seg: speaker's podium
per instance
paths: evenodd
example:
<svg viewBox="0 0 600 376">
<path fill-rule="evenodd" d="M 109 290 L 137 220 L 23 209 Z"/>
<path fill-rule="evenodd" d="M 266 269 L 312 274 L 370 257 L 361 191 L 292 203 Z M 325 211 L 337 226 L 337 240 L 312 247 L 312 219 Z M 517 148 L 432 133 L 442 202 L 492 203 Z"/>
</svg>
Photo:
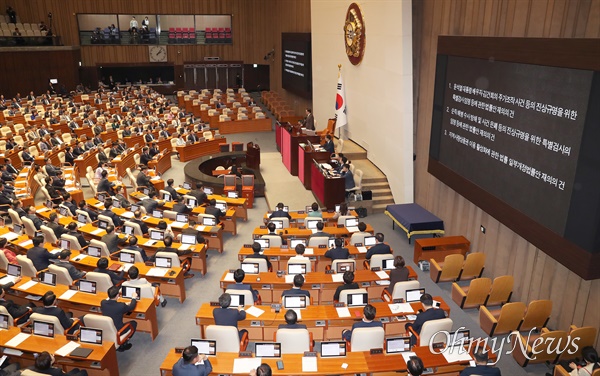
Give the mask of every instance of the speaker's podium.
<svg viewBox="0 0 600 376">
<path fill-rule="evenodd" d="M 254 176 L 252 175 L 242 175 L 242 197 L 247 199 L 247 205 L 248 209 L 253 207 L 254 192 Z"/>
</svg>

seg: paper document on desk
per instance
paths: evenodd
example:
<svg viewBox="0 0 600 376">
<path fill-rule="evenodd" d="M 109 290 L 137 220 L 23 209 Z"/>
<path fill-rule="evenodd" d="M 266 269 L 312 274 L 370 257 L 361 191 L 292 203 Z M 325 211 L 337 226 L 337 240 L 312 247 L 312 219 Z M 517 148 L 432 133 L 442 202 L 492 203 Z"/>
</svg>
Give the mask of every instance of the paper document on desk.
<svg viewBox="0 0 600 376">
<path fill-rule="evenodd" d="M 363 246 L 357 246 L 357 249 L 359 253 L 367 253 L 367 248 Z"/>
<path fill-rule="evenodd" d="M 64 189 L 68 192 L 72 192 L 76 190 L 76 188 L 74 187 L 67 187 Z"/>
<path fill-rule="evenodd" d="M 179 228 L 183 228 L 187 223 L 182 222 L 178 222 L 176 221 L 171 223 L 171 227 Z"/>
<path fill-rule="evenodd" d="M 388 274 L 385 271 L 381 270 L 374 273 L 381 279 L 388 279 L 390 278 Z"/>
<path fill-rule="evenodd" d="M 24 341 L 31 336 L 31 334 L 23 333 L 19 333 L 10 340 L 4 345 L 7 347 L 17 347 Z"/>
<path fill-rule="evenodd" d="M 197 227 L 196 225 L 196 230 L 201 232 L 205 232 L 210 231 L 210 227 L 212 226 L 208 226 L 198 225 Z"/>
<path fill-rule="evenodd" d="M 354 226 L 350 226 L 352 227 L 346 227 L 347 231 L 351 233 L 355 232 L 359 232 L 359 231 L 358 227 Z"/>
<path fill-rule="evenodd" d="M 152 246 L 152 245 L 156 244 L 157 241 L 155 240 L 147 240 L 149 241 L 145 241 L 147 242 L 143 244 L 147 246 Z"/>
<path fill-rule="evenodd" d="M 78 262 L 86 258 L 88 256 L 84 254 L 81 254 L 77 256 L 72 260 Z"/>
<path fill-rule="evenodd" d="M 19 236 L 19 235 L 13 232 L 9 232 L 7 233 L 0 236 L 0 237 L 5 238 L 9 241 L 9 242 L 14 240 L 18 238 Z"/>
<path fill-rule="evenodd" d="M 318 371 L 317 364 L 317 357 L 304 357 L 303 355 L 302 360 L 302 372 L 316 372 Z"/>
<path fill-rule="evenodd" d="M 150 179 L 152 181 L 156 181 L 161 179 L 159 176 L 155 176 Z"/>
<path fill-rule="evenodd" d="M 67 291 L 63 293 L 63 294 L 59 296 L 59 299 L 66 300 L 68 300 L 72 298 L 77 292 L 77 290 L 67 290 Z"/>
<path fill-rule="evenodd" d="M 9 283 L 14 283 L 17 277 L 9 275 L 0 278 L 0 286 L 3 286 Z"/>
<path fill-rule="evenodd" d="M 97 235 L 103 232 L 105 230 L 103 229 L 99 228 L 91 232 L 91 234 L 96 235 Z"/>
<path fill-rule="evenodd" d="M 27 177 L 28 175 L 28 174 L 26 171 L 25 173 L 21 173 L 17 176 L 22 177 Z"/>
<path fill-rule="evenodd" d="M 233 364 L 233 374 L 249 374 L 253 370 L 259 367 L 262 363 L 262 358 L 235 358 Z"/>
<path fill-rule="evenodd" d="M 401 354 L 405 362 L 408 363 L 411 357 L 415 357 L 417 356 L 415 352 L 402 352 Z"/>
<path fill-rule="evenodd" d="M 26 247 L 34 243 L 33 242 L 30 238 L 30 240 L 27 240 L 21 243 L 18 244 L 22 247 Z"/>
<path fill-rule="evenodd" d="M 69 186 L 74 184 L 74 181 L 72 180 L 67 179 L 65 182 L 65 185 L 69 185 Z"/>
<path fill-rule="evenodd" d="M 36 213 L 42 213 L 50 210 L 50 209 L 46 207 L 41 207 L 43 208 L 36 209 Z"/>
<path fill-rule="evenodd" d="M 53 250 L 49 252 L 52 254 L 58 254 L 63 250 L 58 248 L 57 249 L 53 249 Z"/>
<path fill-rule="evenodd" d="M 261 316 L 265 311 L 255 306 L 251 306 L 250 308 L 246 309 L 246 313 L 257 318 Z"/>
<path fill-rule="evenodd" d="M 313 248 L 305 248 L 305 250 L 304 254 L 307 255 L 314 255 L 314 251 Z"/>
<path fill-rule="evenodd" d="M 342 318 L 351 317 L 351 315 L 348 307 L 336 307 L 336 310 L 339 318 Z"/>
<path fill-rule="evenodd" d="M 285 282 L 288 283 L 293 283 L 295 275 L 285 275 Z"/>
<path fill-rule="evenodd" d="M 343 282 L 343 274 L 337 273 L 339 274 L 333 274 L 331 275 L 333 283 L 334 282 Z"/>
<path fill-rule="evenodd" d="M 163 277 L 164 277 L 169 269 L 167 268 L 161 268 L 153 267 L 147 271 L 146 276 Z"/>
<path fill-rule="evenodd" d="M 233 273 L 229 272 L 225 274 L 224 281 L 227 282 L 235 282 L 234 278 Z"/>
<path fill-rule="evenodd" d="M 396 303 L 392 304 L 388 304 L 389 307 L 392 314 L 405 313 L 413 313 L 414 311 L 410 303 Z"/>
<path fill-rule="evenodd" d="M 29 281 L 25 283 L 20 286 L 19 287 L 20 290 L 26 290 L 36 285 L 38 282 L 29 280 L 31 281 Z"/>
<path fill-rule="evenodd" d="M 192 246 L 189 244 L 182 244 L 179 248 L 178 246 L 178 250 L 183 251 L 189 250 L 188 249 Z"/>
<path fill-rule="evenodd" d="M 320 166 L 325 169 L 331 170 L 332 168 L 332 166 L 330 164 L 326 163 L 321 163 Z"/>
<path fill-rule="evenodd" d="M 56 355 L 63 356 L 63 357 L 68 355 L 74 350 L 79 347 L 80 347 L 80 344 L 73 341 L 69 341 L 69 342 L 53 353 Z"/>
<path fill-rule="evenodd" d="M 445 358 L 448 363 L 460 362 L 464 362 L 472 360 L 472 358 L 467 350 L 461 346 L 451 346 L 446 348 L 443 354 Z"/>
<path fill-rule="evenodd" d="M 129 211 L 123 213 L 122 212 L 121 217 L 127 218 L 129 219 L 134 217 L 134 213 Z"/>
</svg>

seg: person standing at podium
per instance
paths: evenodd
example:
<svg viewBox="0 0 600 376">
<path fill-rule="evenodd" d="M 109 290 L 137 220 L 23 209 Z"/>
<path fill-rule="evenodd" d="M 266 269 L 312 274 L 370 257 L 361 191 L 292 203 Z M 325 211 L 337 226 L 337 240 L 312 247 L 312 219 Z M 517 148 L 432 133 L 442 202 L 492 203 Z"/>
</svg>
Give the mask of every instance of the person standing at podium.
<svg viewBox="0 0 600 376">
<path fill-rule="evenodd" d="M 310 108 L 306 108 L 306 117 L 300 122 L 302 126 L 308 130 L 315 130 L 314 122 L 314 118 L 312 114 L 312 110 Z"/>
</svg>

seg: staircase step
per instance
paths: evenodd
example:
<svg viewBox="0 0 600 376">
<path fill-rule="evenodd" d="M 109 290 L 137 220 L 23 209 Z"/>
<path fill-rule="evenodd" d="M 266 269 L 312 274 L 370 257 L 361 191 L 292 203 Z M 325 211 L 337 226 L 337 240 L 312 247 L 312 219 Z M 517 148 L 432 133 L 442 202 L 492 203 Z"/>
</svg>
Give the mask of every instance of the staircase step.
<svg viewBox="0 0 600 376">
<path fill-rule="evenodd" d="M 362 180 L 363 184 L 368 183 L 388 183 L 386 177 L 371 177 L 363 176 L 363 178 Z"/>
<path fill-rule="evenodd" d="M 380 197 L 391 196 L 391 191 L 389 188 L 385 188 L 383 189 L 371 189 L 373 196 Z M 365 190 L 364 188 L 363 190 Z"/>
</svg>

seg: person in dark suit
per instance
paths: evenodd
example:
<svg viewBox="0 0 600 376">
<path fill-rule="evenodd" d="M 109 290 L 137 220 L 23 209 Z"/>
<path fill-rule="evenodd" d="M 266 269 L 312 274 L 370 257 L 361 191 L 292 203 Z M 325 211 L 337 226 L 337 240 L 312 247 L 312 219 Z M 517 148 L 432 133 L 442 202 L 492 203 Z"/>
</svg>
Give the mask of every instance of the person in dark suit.
<svg viewBox="0 0 600 376">
<path fill-rule="evenodd" d="M 77 207 L 73 201 L 73 199 L 70 193 L 69 192 L 65 192 L 63 196 L 64 201 L 63 201 L 62 205 L 66 206 L 69 210 L 71 214 L 71 215 L 75 216 L 76 214 Z"/>
<path fill-rule="evenodd" d="M 123 241 L 118 235 L 114 233 L 115 227 L 112 225 L 108 225 L 106 229 L 106 234 L 102 236 L 101 241 L 106 244 L 107 247 L 110 253 L 118 252 L 119 248 L 120 247 L 117 247 L 123 243 Z"/>
<path fill-rule="evenodd" d="M 195 197 L 197 201 L 197 205 L 201 205 L 207 201 L 207 194 L 203 191 L 203 187 L 204 188 L 202 184 L 197 184 L 197 188 L 195 190 L 191 190 L 188 194 L 190 196 Z"/>
<path fill-rule="evenodd" d="M 138 246 L 138 241 L 137 237 L 133 236 L 130 236 L 127 241 L 127 246 L 122 249 L 127 250 L 135 251 L 139 252 L 144 262 L 149 261 L 150 261 L 154 262 L 155 258 L 154 256 L 150 257 L 148 257 L 144 249 Z"/>
<path fill-rule="evenodd" d="M 148 162 L 154 159 L 150 154 L 149 152 L 149 148 L 146 146 L 144 147 L 143 147 L 141 156 L 140 157 L 140 163 L 146 166 L 148 165 Z"/>
<path fill-rule="evenodd" d="M 146 212 L 146 213 L 150 214 L 161 205 L 162 205 L 162 202 L 160 202 L 155 199 L 156 195 L 156 192 L 152 191 L 148 193 L 148 198 L 143 199 L 140 203 L 145 208 Z"/>
<path fill-rule="evenodd" d="M 36 210 L 34 206 L 29 206 L 27 209 L 27 213 L 26 217 L 32 221 L 36 229 L 36 230 L 40 230 L 41 225 L 43 225 L 43 223 L 41 219 L 36 215 Z"/>
<path fill-rule="evenodd" d="M 61 367 L 53 367 L 55 360 L 54 356 L 47 352 L 48 351 L 44 351 L 39 354 L 35 360 L 34 366 L 29 368 L 37 373 L 50 375 L 55 376 L 87 376 L 88 374 L 86 370 L 81 370 L 78 368 L 73 369 L 68 372 L 64 372 Z"/>
<path fill-rule="evenodd" d="M 5 300 L 5 290 L 13 286 L 6 285 L 4 286 L 0 286 L 0 305 L 6 308 L 9 314 L 15 319 L 21 317 L 17 322 L 17 324 L 21 324 L 27 322 L 32 311 L 31 308 L 25 305 L 20 305 L 16 304 L 11 300 Z M 22 277 L 18 277 L 15 281 L 16 283 L 20 282 L 21 278 Z"/>
<path fill-rule="evenodd" d="M 321 221 L 322 222 L 318 222 L 316 226 L 317 228 L 317 232 L 313 233 L 309 238 L 309 242 L 311 238 L 318 237 L 327 237 L 327 238 L 331 237 L 331 234 L 328 233 L 323 231 L 325 223 Z"/>
<path fill-rule="evenodd" d="M 374 321 L 376 314 L 376 308 L 370 304 L 367 304 L 363 310 L 363 319 L 359 322 L 355 322 L 350 330 L 344 330 L 342 333 L 342 338 L 347 341 L 350 342 L 352 335 L 353 330 L 357 328 L 382 327 L 383 327 L 382 322 L 378 321 Z"/>
<path fill-rule="evenodd" d="M 115 185 L 114 183 L 109 181 L 107 177 L 108 177 L 108 171 L 104 170 L 103 170 L 101 174 L 101 178 L 97 186 L 97 191 L 98 193 L 105 192 L 109 193 L 109 195 L 113 196 L 115 195 L 115 191 L 114 189 Z"/>
<path fill-rule="evenodd" d="M 67 192 L 65 188 L 66 181 L 63 177 L 63 171 L 61 170 L 57 170 L 56 172 L 56 176 L 52 177 L 51 182 L 52 188 L 53 188 L 62 196 Z"/>
<path fill-rule="evenodd" d="M 27 216 L 27 212 L 23 209 L 21 200 L 16 199 L 18 200 L 13 200 L 12 205 L 13 210 L 16 211 L 19 217 Z"/>
<path fill-rule="evenodd" d="M 314 122 L 314 118 L 312 114 L 312 110 L 308 108 L 306 110 L 306 117 L 301 121 L 301 125 L 305 128 L 309 130 L 315 130 Z"/>
<path fill-rule="evenodd" d="M 193 143 L 197 142 L 199 139 L 195 132 L 191 131 L 188 135 L 187 137 L 187 141 Z"/>
<path fill-rule="evenodd" d="M 68 272 L 73 281 L 83 278 L 86 274 L 86 273 L 77 269 L 74 265 L 69 262 L 71 254 L 70 250 L 63 249 L 60 253 L 58 260 L 54 265 L 65 268 Z"/>
<path fill-rule="evenodd" d="M 94 211 L 90 209 L 85 200 L 81 200 L 78 205 L 79 206 L 79 210 L 86 212 L 90 217 L 90 218 L 92 221 L 96 221 L 98 218 L 98 214 Z"/>
<path fill-rule="evenodd" d="M 4 162 L 6 166 L 8 172 L 14 174 L 18 174 L 19 172 L 19 170 L 15 168 L 12 164 L 10 159 L 6 158 L 5 158 Z"/>
<path fill-rule="evenodd" d="M 345 190 L 349 190 L 350 189 L 355 188 L 355 184 L 352 171 L 350 171 L 349 166 L 348 164 L 344 164 L 341 171 L 341 175 L 345 180 Z"/>
<path fill-rule="evenodd" d="M 66 234 L 75 237 L 78 241 L 79 244 L 82 248 L 88 246 L 88 242 L 85 239 L 81 232 L 78 231 L 77 222 L 72 222 L 67 225 L 67 227 L 68 233 Z"/>
<path fill-rule="evenodd" d="M 50 261 L 58 258 L 58 254 L 53 254 L 43 247 L 39 246 L 44 242 L 44 236 L 36 236 L 32 238 L 33 247 L 27 251 L 27 256 L 32 262 L 37 271 L 40 271 L 48 268 Z"/>
<path fill-rule="evenodd" d="M 182 234 L 195 235 L 197 244 L 202 244 L 206 243 L 206 241 L 202 234 L 202 233 L 195 229 L 196 224 L 197 225 L 196 221 L 190 219 L 189 222 L 188 228 L 186 228 L 181 230 Z"/>
<path fill-rule="evenodd" d="M 172 372 L 173 376 L 208 376 L 212 371 L 212 366 L 206 354 L 199 355 L 197 346 L 189 346 L 184 349 L 181 357 L 173 366 Z M 201 360 L 203 364 L 198 364 Z"/>
<path fill-rule="evenodd" d="M 459 376 L 468 376 L 472 375 L 483 376 L 501 376 L 501 370 L 493 366 L 487 364 L 489 357 L 488 352 L 484 349 L 478 349 L 474 354 L 475 366 L 466 368 L 461 372 Z"/>
<path fill-rule="evenodd" d="M 0 178 L 1 178 L 3 182 L 13 182 L 16 177 L 16 174 L 9 172 L 8 171 L 6 165 L 0 165 L 0 171 L 1 175 Z"/>
<path fill-rule="evenodd" d="M 131 222 L 138 224 L 143 234 L 146 235 L 149 233 L 149 229 L 147 225 L 142 221 L 142 214 L 140 210 L 136 210 L 134 213 L 134 218 L 131 219 Z"/>
<path fill-rule="evenodd" d="M 23 150 L 21 156 L 25 164 L 31 164 L 33 161 L 34 163 L 34 157 L 30 154 L 28 150 Z"/>
<path fill-rule="evenodd" d="M 258 242 L 254 242 L 252 245 L 253 255 L 249 255 L 245 258 L 255 258 L 262 259 L 266 260 L 268 269 L 271 270 L 272 268 L 271 262 L 269 261 L 267 256 L 262 254 L 260 254 L 261 250 L 261 246 Z"/>
<path fill-rule="evenodd" d="M 101 257 L 97 262 L 97 266 L 94 270 L 94 272 L 106 274 L 111 278 L 113 285 L 117 285 L 125 280 L 124 273 L 123 271 L 117 273 L 108 269 L 109 264 L 109 260 L 105 257 Z"/>
<path fill-rule="evenodd" d="M 326 142 L 324 145 L 324 150 L 332 154 L 335 153 L 335 147 L 332 138 L 332 136 L 328 134 L 327 136 L 326 134 Z"/>
<path fill-rule="evenodd" d="M 220 218 L 225 215 L 220 209 L 216 208 L 216 200 L 212 198 L 209 202 L 209 204 L 205 209 L 205 213 L 208 214 L 213 215 L 216 219 L 217 223 L 221 222 L 220 221 Z"/>
<path fill-rule="evenodd" d="M 144 140 L 146 143 L 150 143 L 154 141 L 155 141 L 154 135 L 151 133 L 151 129 L 149 127 L 146 131 L 146 134 L 144 136 Z"/>
<path fill-rule="evenodd" d="M 383 254 L 383 255 L 392 253 L 390 246 L 384 243 L 383 244 L 384 238 L 384 234 L 382 233 L 376 233 L 375 238 L 376 236 L 376 245 L 373 246 L 368 249 L 366 256 L 365 256 L 367 260 L 370 260 L 373 255 L 378 254 Z"/>
<path fill-rule="evenodd" d="M 57 213 L 56 212 L 52 212 L 49 217 L 49 221 L 46 226 L 52 229 L 57 239 L 60 239 L 61 235 L 67 233 L 67 229 L 63 226 L 58 223 L 59 218 Z"/>
<path fill-rule="evenodd" d="M 425 368 L 423 362 L 420 358 L 415 356 L 411 356 L 407 363 L 406 362 L 407 366 L 408 375 L 411 376 L 419 376 L 423 374 Z"/>
<path fill-rule="evenodd" d="M 10 205 L 12 204 L 12 200 L 11 195 L 7 189 L 5 188 L 4 184 L 1 180 L 0 183 L 0 205 Z"/>
<path fill-rule="evenodd" d="M 148 151 L 148 153 L 152 159 L 156 159 L 157 158 L 154 158 L 160 154 L 160 151 L 156 143 L 157 142 L 153 142 L 151 146 Z"/>
<path fill-rule="evenodd" d="M 98 214 L 100 214 L 111 218 L 115 227 L 119 227 L 122 226 L 122 220 L 111 210 L 113 203 L 113 202 L 112 198 L 108 197 L 104 200 L 104 204 L 105 210 L 104 210 Z"/>
<path fill-rule="evenodd" d="M 123 193 L 123 186 L 119 185 L 114 187 L 115 193 L 113 197 L 115 200 L 119 201 L 120 204 L 122 208 L 129 208 L 131 205 L 127 198 Z"/>
<path fill-rule="evenodd" d="M 388 292 L 393 293 L 394 285 L 399 282 L 408 281 L 410 271 L 405 265 L 405 259 L 399 255 L 394 258 L 394 265 L 395 269 L 390 270 L 390 284 L 386 288 Z"/>
<path fill-rule="evenodd" d="M 342 238 L 336 238 L 335 241 L 335 248 L 332 248 L 327 251 L 324 255 L 324 256 L 329 258 L 333 261 L 339 259 L 348 259 L 350 254 L 348 249 L 343 247 L 342 248 L 343 242 L 344 242 Z"/>
<path fill-rule="evenodd" d="M 251 287 L 250 285 L 242 283 L 245 277 L 245 272 L 241 269 L 238 268 L 233 274 L 233 277 L 236 283 L 235 284 L 231 284 L 226 288 L 228 289 L 243 290 L 247 290 L 252 292 L 254 302 L 256 302 L 258 297 L 258 292 Z"/>
<path fill-rule="evenodd" d="M 174 203 L 173 208 L 172 210 L 178 213 L 187 213 L 191 212 L 191 209 L 181 202 L 182 198 L 179 196 L 173 198 Z"/>
<path fill-rule="evenodd" d="M 281 239 L 281 243 L 282 245 L 286 245 L 287 243 L 286 241 L 281 235 L 277 234 L 276 229 L 276 225 L 273 223 L 268 223 L 267 226 L 268 234 L 266 235 L 271 236 L 277 236 Z"/>
<path fill-rule="evenodd" d="M 433 305 L 433 299 L 431 295 L 427 293 L 421 295 L 420 302 L 422 303 L 424 310 L 416 315 L 417 317 L 414 322 L 405 324 L 406 331 L 411 327 L 418 335 L 421 330 L 424 323 L 428 321 L 433 320 L 442 319 L 446 317 L 445 313 L 442 309 L 434 308 Z M 416 344 L 416 338 L 413 336 L 411 336 L 411 344 Z"/>
<path fill-rule="evenodd" d="M 47 191 L 53 202 L 53 203 L 57 204 L 61 202 L 62 202 L 62 197 L 58 190 L 52 185 L 53 177 L 49 176 L 45 178 L 45 183 L 46 183 L 45 187 Z M 52 176 L 56 176 L 56 174 Z"/>
<path fill-rule="evenodd" d="M 129 304 L 117 301 L 119 293 L 119 287 L 113 286 L 108 289 L 108 299 L 102 300 L 101 303 L 101 309 L 102 315 L 110 317 L 113 321 L 113 322 L 118 332 L 124 326 L 123 315 L 134 310 L 136 306 L 138 297 L 136 293 L 133 293 L 133 297 Z M 132 345 L 128 340 L 118 348 L 118 351 L 125 351 L 130 349 Z M 133 320 L 129 322 L 132 325 L 134 333 L 137 327 L 137 322 Z"/>
<path fill-rule="evenodd" d="M 65 149 L 65 162 L 70 164 L 73 165 L 76 157 L 73 153 L 72 148 L 69 146 L 68 145 Z"/>
<path fill-rule="evenodd" d="M 358 284 L 354 282 L 354 272 L 350 271 L 346 271 L 343 275 L 343 279 L 344 283 L 343 285 L 337 287 L 333 297 L 334 301 L 339 301 L 339 298 L 342 291 L 352 289 L 358 289 L 359 285 Z"/>
<path fill-rule="evenodd" d="M 152 183 L 149 177 L 147 176 L 148 172 L 148 168 L 146 167 L 142 167 L 136 178 L 136 183 L 139 190 L 139 187 L 147 187 L 151 193 L 152 192 L 155 191 L 154 185 Z"/>
<path fill-rule="evenodd" d="M 269 219 L 281 217 L 285 217 L 291 220 L 291 216 L 288 212 L 284 211 L 284 204 L 280 202 L 276 205 L 277 210 L 273 211 L 269 217 Z"/>
<path fill-rule="evenodd" d="M 309 300 L 310 298 L 310 291 L 306 290 L 302 290 L 305 280 L 303 275 L 302 274 L 298 274 L 294 276 L 293 285 L 292 289 L 284 290 L 282 293 L 282 297 L 285 296 L 306 296 Z"/>
<path fill-rule="evenodd" d="M 238 310 L 233 309 L 229 309 L 231 302 L 231 296 L 227 293 L 223 293 L 219 298 L 219 302 L 220 308 L 215 308 L 213 311 L 213 315 L 216 325 L 229 326 L 233 326 L 238 328 L 238 321 L 243 321 L 246 317 L 246 313 L 243 307 L 238 307 Z M 240 340 L 245 333 L 247 333 L 247 330 L 243 329 L 239 331 Z"/>
<path fill-rule="evenodd" d="M 175 198 L 181 198 L 181 195 L 177 192 L 173 186 L 174 182 L 174 180 L 172 179 L 168 179 L 167 182 L 167 186 L 163 189 L 166 191 L 170 193 L 173 200 L 175 200 Z"/>
<path fill-rule="evenodd" d="M 42 299 L 43 307 L 37 307 L 33 308 L 33 312 L 45 315 L 53 316 L 57 317 L 59 321 L 65 332 L 69 333 L 73 333 L 79 329 L 79 324 L 75 325 L 71 329 L 67 331 L 74 323 L 74 319 L 68 317 L 66 313 L 60 308 L 55 305 L 56 300 L 56 296 L 53 291 L 48 291 L 43 295 Z"/>
<path fill-rule="evenodd" d="M 297 321 L 297 314 L 294 310 L 291 309 L 287 310 L 284 317 L 286 322 L 286 324 L 280 324 L 277 329 L 307 329 L 307 326 L 303 324 L 298 324 Z"/>
</svg>

